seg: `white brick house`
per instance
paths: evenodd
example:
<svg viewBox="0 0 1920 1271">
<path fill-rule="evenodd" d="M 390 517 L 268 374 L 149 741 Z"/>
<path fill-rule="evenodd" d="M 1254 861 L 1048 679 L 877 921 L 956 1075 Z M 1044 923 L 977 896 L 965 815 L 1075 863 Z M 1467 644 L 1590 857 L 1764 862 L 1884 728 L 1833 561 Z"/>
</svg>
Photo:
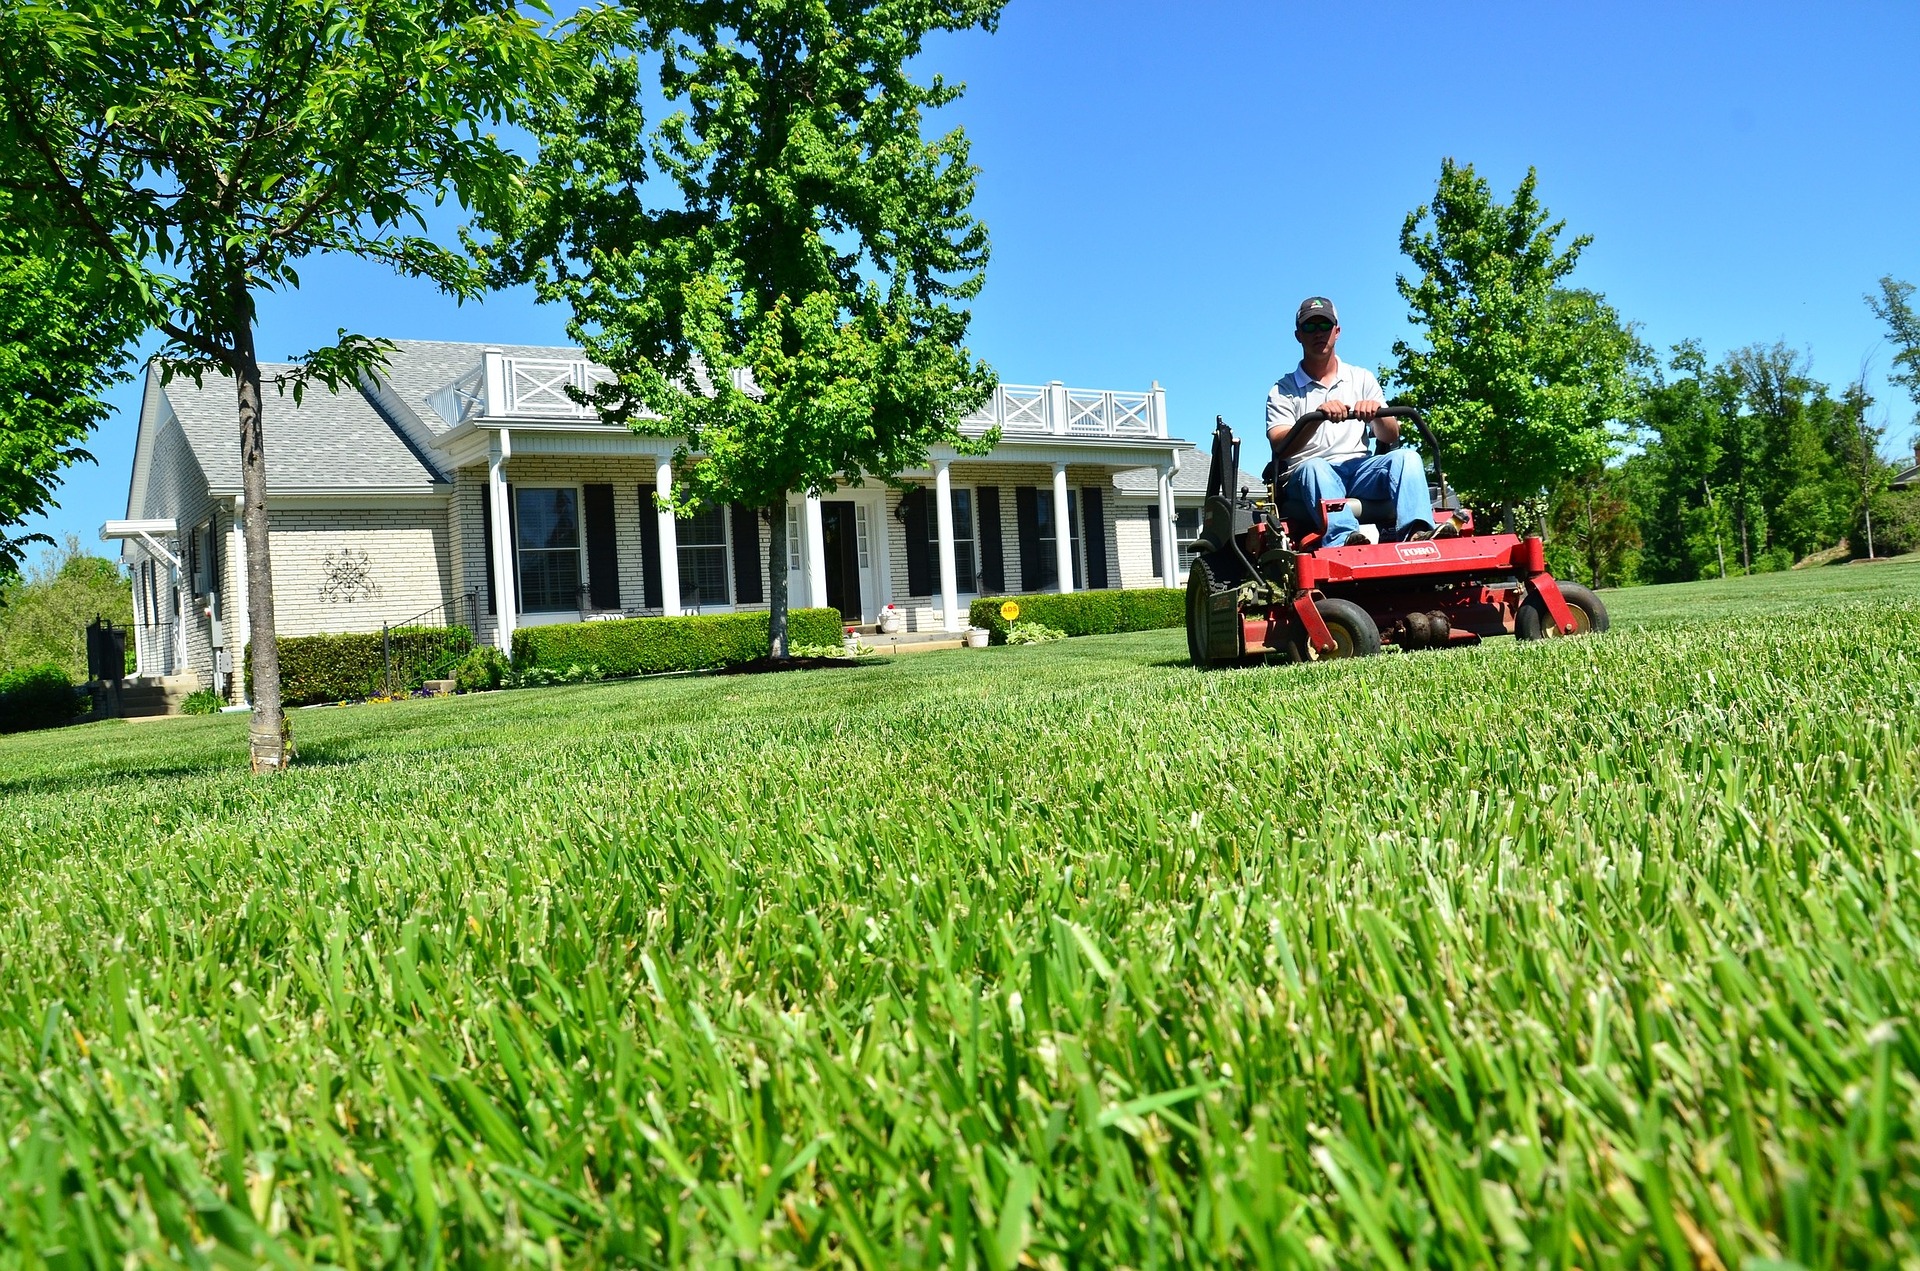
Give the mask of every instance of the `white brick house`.
<svg viewBox="0 0 1920 1271">
<path fill-rule="evenodd" d="M 654 492 L 672 487 L 675 440 L 608 426 L 564 395 L 565 384 L 588 385 L 599 372 L 574 349 L 403 341 L 378 379 L 337 395 L 313 387 L 300 405 L 268 390 L 264 411 L 276 623 L 282 636 L 379 629 L 386 622 L 471 623 L 478 638 L 508 649 L 514 628 L 614 613 L 653 614 L 764 609 L 769 527 L 757 511 L 723 506 L 683 519 L 658 511 Z M 1003 430 L 991 454 L 969 458 L 938 447 L 905 494 L 875 480 L 788 503 L 790 603 L 838 607 L 850 622 L 872 622 L 889 601 L 906 612 L 911 630 L 960 630 L 976 595 L 1178 584 L 1186 569 L 1174 527 L 1199 506 L 1205 459 L 1168 433 L 1164 391 L 1079 391 L 1059 385 L 1001 386 L 964 431 Z M 230 379 L 162 381 L 148 370 L 125 520 L 103 526 L 103 537 L 120 539 L 133 580 L 137 661 L 141 676 L 191 675 L 233 699 L 247 626 L 235 394 Z"/>
</svg>

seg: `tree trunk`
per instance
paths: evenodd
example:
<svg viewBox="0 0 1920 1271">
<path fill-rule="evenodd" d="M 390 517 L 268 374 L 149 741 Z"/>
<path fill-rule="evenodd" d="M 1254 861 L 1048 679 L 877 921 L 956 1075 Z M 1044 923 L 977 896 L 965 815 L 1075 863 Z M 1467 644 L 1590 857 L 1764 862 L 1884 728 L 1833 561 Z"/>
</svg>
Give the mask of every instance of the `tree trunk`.
<svg viewBox="0 0 1920 1271">
<path fill-rule="evenodd" d="M 1585 504 L 1586 508 L 1588 561 L 1590 569 L 1590 586 L 1597 590 L 1600 586 L 1600 569 L 1597 530 L 1594 516 L 1592 491 L 1590 487 L 1585 491 Z"/>
<path fill-rule="evenodd" d="M 769 560 L 768 579 L 770 659 L 785 660 L 790 657 L 788 633 L 789 595 L 789 559 L 787 504 L 787 493 L 783 491 L 776 499 L 769 510 Z"/>
<path fill-rule="evenodd" d="M 252 673 L 252 710 L 249 732 L 251 767 L 255 773 L 284 771 L 290 752 L 290 736 L 282 706 L 271 569 L 267 490 L 262 419 L 262 383 L 249 322 L 238 324 L 235 341 L 244 508 L 243 533 L 246 546 L 249 657 Z"/>
</svg>

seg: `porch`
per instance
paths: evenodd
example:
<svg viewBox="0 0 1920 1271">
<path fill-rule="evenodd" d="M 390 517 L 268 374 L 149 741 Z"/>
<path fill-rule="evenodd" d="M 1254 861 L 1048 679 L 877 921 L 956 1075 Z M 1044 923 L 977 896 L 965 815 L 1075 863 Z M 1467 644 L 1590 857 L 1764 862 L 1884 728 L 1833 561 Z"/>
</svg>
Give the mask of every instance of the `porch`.
<svg viewBox="0 0 1920 1271">
<path fill-rule="evenodd" d="M 988 456 L 962 456 L 942 447 L 921 470 L 902 474 L 905 491 L 872 481 L 788 500 L 786 580 L 790 605 L 837 608 L 849 623 L 875 623 L 889 602 L 904 613 L 909 631 L 961 632 L 974 597 L 1002 593 L 1177 584 L 1171 473 L 1187 444 L 1167 437 L 1164 391 L 1083 390 L 1054 385 L 1003 385 L 961 428 L 974 436 L 999 427 L 1002 439 Z M 590 386 L 599 370 L 578 359 L 515 357 L 489 350 L 479 373 L 443 406 L 455 425 L 436 440 L 456 475 L 450 518 L 456 589 L 481 593 L 481 637 L 508 649 L 516 627 L 601 617 L 759 610 L 768 603 L 770 526 L 760 511 L 725 505 L 677 519 L 655 500 L 674 489 L 673 441 L 607 426 L 565 396 L 566 385 Z M 1115 474 L 1145 468 L 1157 474 L 1157 500 L 1116 499 Z"/>
</svg>

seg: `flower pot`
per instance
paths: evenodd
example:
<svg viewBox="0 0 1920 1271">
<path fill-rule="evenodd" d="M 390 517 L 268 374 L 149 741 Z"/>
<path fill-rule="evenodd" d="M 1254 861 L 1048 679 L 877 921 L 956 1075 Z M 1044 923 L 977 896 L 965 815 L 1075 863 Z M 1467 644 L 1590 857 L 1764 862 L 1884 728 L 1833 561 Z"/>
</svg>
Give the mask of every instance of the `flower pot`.
<svg viewBox="0 0 1920 1271">
<path fill-rule="evenodd" d="M 903 618 L 897 615 L 890 615 L 883 618 L 878 626 L 882 634 L 896 635 L 904 632 L 905 624 Z"/>
<path fill-rule="evenodd" d="M 988 646 L 991 632 L 984 628 L 969 628 L 965 634 L 966 643 L 968 648 L 984 648 Z"/>
</svg>

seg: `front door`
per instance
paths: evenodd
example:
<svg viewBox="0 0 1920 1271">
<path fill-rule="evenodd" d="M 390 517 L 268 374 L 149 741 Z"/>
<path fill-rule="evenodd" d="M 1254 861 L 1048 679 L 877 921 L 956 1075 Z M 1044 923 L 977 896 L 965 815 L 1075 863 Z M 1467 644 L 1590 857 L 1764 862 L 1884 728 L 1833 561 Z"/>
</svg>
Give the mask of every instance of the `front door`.
<svg viewBox="0 0 1920 1271">
<path fill-rule="evenodd" d="M 863 621 L 856 503 L 850 501 L 822 501 L 821 508 L 827 605 L 838 610 L 845 622 L 857 624 Z"/>
</svg>

